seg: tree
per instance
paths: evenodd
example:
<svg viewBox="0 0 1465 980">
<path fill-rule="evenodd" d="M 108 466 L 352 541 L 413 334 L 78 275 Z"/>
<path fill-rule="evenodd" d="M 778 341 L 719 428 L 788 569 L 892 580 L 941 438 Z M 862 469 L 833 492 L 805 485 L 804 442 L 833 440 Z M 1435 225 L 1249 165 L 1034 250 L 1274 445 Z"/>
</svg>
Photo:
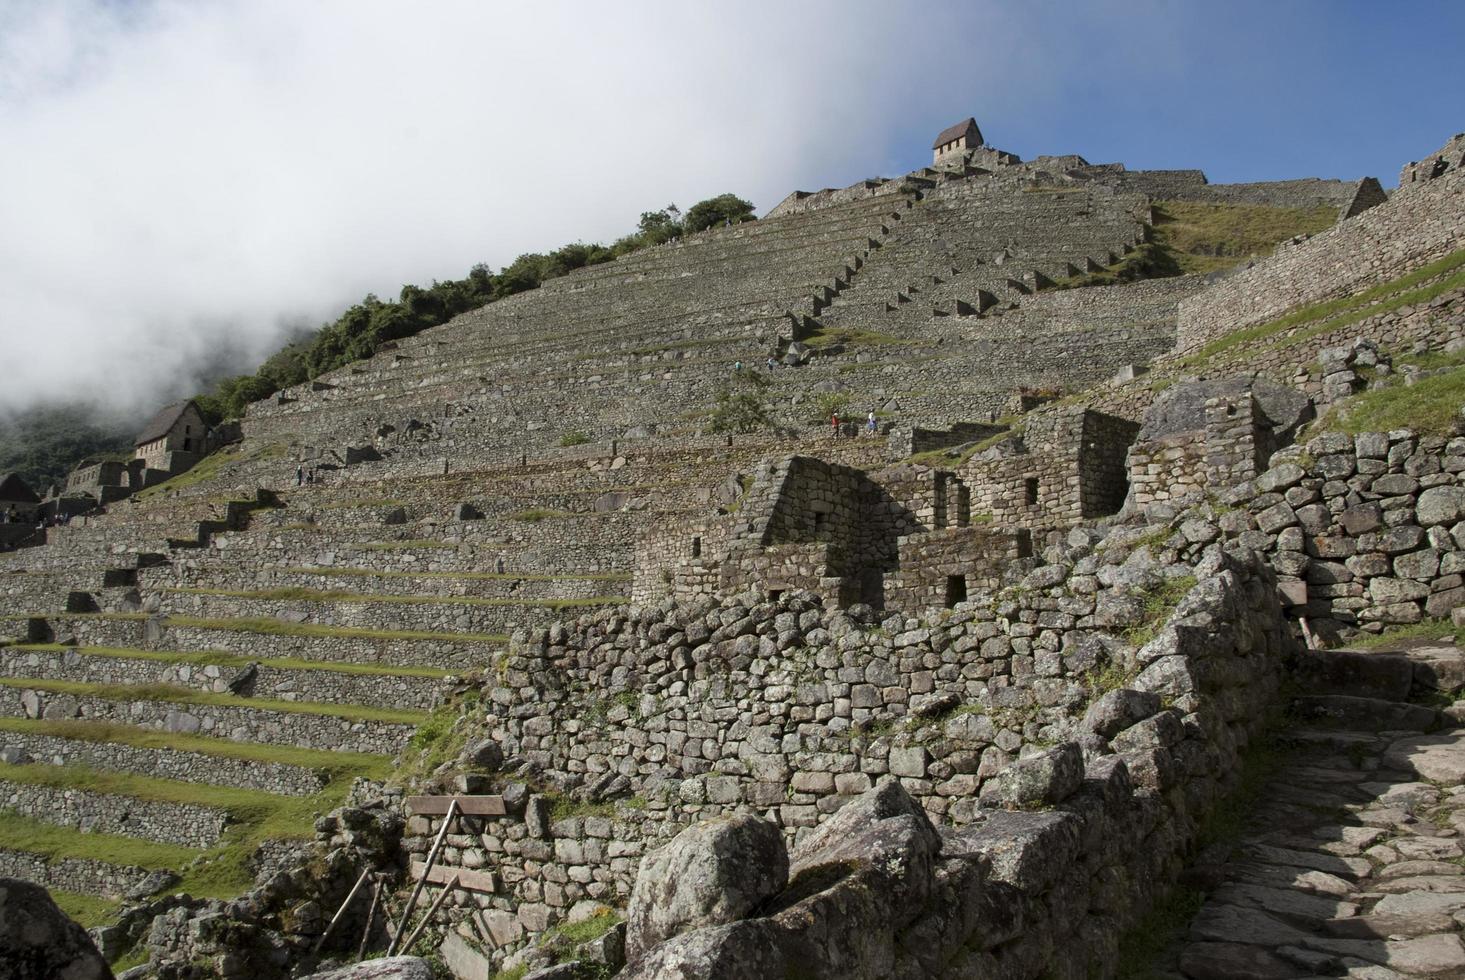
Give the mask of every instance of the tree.
<svg viewBox="0 0 1465 980">
<path fill-rule="evenodd" d="M 716 197 L 705 200 L 694 205 L 687 213 L 683 224 L 686 232 L 691 233 L 730 223 L 734 224 L 755 220 L 753 204 L 730 193 L 725 193 Z"/>
</svg>

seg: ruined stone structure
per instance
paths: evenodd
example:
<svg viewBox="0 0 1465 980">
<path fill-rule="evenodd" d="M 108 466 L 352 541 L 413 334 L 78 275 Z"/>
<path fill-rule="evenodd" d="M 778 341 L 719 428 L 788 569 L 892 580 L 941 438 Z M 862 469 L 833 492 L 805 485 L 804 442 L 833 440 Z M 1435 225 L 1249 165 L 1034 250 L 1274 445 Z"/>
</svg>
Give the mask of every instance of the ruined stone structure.
<svg viewBox="0 0 1465 980">
<path fill-rule="evenodd" d="M 267 980 L 309 970 L 332 913 L 363 880 L 322 955 L 385 949 L 416 879 L 442 899 L 421 941 L 463 978 L 574 959 L 623 976 L 809 976 L 1014 977 L 1111 975 L 1121 935 L 1168 895 L 1284 691 L 1307 685 L 1298 710 L 1422 732 L 1453 717 L 1409 697 L 1452 697 L 1465 680 L 1458 656 L 1298 669 L 1307 635 L 1327 641 L 1448 616 L 1465 601 L 1465 443 L 1441 434 L 1307 432 L 1375 393 L 1455 369 L 1465 312 L 1453 266 L 1399 282 L 1458 249 L 1458 140 L 1416 166 L 1392 196 L 1367 180 L 1211 186 L 1200 171 L 1137 172 L 1068 155 L 1022 160 L 986 145 L 972 120 L 937 145 L 933 168 L 787 198 L 760 221 L 700 233 L 547 282 L 249 407 L 241 440 L 211 461 L 209 477 L 136 496 L 196 450 L 189 406 L 167 409 L 135 462 L 91 465 L 62 491 L 97 508 L 0 562 L 0 873 L 127 904 L 97 940 L 109 959 L 134 951 L 169 980 L 197 968 Z M 1339 225 L 1230 274 L 1063 289 L 1148 243 L 1158 201 L 1337 208 Z M 109 862 L 67 840 L 93 829 L 192 857 L 241 839 L 306 796 L 346 807 L 247 857 L 258 881 L 241 900 L 203 899 L 190 861 Z M 713 876 L 702 912 L 663 869 L 702 861 L 721 828 L 761 856 L 729 864 L 773 869 L 739 906 Z M 1235 336 L 1305 303 L 1369 290 L 1370 299 L 1290 333 Z M 729 435 L 714 425 L 723 392 L 750 392 L 770 426 Z M 831 439 L 825 405 L 877 410 L 881 436 Z M 1223 911 L 1198 920 L 1198 935 L 1239 954 Z M 557 924 L 595 920 L 610 928 L 570 948 Z M 77 786 L 86 770 L 142 778 L 105 791 Z M 1351 958 L 1308 932 L 1296 948 Z M 1185 976 L 1209 977 L 1193 952 Z"/>
<path fill-rule="evenodd" d="M 817 592 L 836 605 L 867 604 L 880 608 L 920 609 L 935 605 L 949 607 L 980 588 L 994 586 L 1005 563 L 1030 553 L 1028 534 L 973 526 L 969 489 L 950 471 L 903 467 L 872 473 L 804 457 L 794 457 L 759 468 L 733 514 L 678 529 L 658 528 L 638 542 L 633 599 L 647 602 L 664 595 L 692 596 L 733 593 L 752 588 L 774 598 L 790 590 Z"/>
</svg>

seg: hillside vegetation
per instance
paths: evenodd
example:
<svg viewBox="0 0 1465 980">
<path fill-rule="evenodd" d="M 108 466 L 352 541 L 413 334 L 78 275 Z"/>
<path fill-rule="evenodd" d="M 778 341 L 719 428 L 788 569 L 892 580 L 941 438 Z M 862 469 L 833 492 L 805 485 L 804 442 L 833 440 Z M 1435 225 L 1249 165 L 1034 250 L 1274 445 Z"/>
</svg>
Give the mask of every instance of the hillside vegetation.
<svg viewBox="0 0 1465 980">
<path fill-rule="evenodd" d="M 488 303 L 538 287 L 542 282 L 692 233 L 725 224 L 755 220 L 753 204 L 728 192 L 697 203 L 684 214 L 674 205 L 641 214 L 636 230 L 610 244 L 575 242 L 546 253 L 525 253 L 495 274 L 485 264 L 476 265 L 463 279 L 435 281 L 428 287 L 405 284 L 395 302 L 369 294 L 307 340 L 289 344 L 266 360 L 254 373 L 228 378 L 196 399 L 210 423 L 241 416 L 247 404 L 350 363 L 370 357 L 385 344 L 414 335 Z"/>
<path fill-rule="evenodd" d="M 1257 205 L 1215 204 L 1178 201 L 1160 201 L 1153 206 L 1154 223 L 1151 239 L 1111 267 L 1057 283 L 1062 288 L 1110 285 L 1153 278 L 1212 273 L 1230 269 L 1249 258 L 1269 256 L 1278 243 L 1300 235 L 1311 235 L 1326 229 L 1336 221 L 1337 213 L 1333 207 L 1288 208 Z"/>
</svg>

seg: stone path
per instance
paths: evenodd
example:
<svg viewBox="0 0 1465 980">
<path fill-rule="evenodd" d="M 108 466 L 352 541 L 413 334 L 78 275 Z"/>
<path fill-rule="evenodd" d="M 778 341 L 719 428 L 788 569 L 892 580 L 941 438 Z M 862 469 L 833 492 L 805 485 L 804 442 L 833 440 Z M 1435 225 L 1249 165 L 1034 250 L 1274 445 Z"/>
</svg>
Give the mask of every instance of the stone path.
<svg viewBox="0 0 1465 980">
<path fill-rule="evenodd" d="M 1242 839 L 1219 863 L 1195 867 L 1189 874 L 1209 892 L 1184 941 L 1169 957 L 1169 973 L 1195 980 L 1298 978 L 1347 976 L 1379 980 L 1397 977 L 1465 978 L 1465 834 L 1465 701 L 1440 712 L 1417 703 L 1436 686 L 1453 688 L 1464 659 L 1455 646 L 1434 644 L 1403 651 L 1317 654 L 1299 672 L 1298 724 L 1281 735 L 1284 762 L 1269 783 Z M 1399 693 L 1413 687 L 1411 703 L 1372 696 L 1389 691 Z"/>
</svg>

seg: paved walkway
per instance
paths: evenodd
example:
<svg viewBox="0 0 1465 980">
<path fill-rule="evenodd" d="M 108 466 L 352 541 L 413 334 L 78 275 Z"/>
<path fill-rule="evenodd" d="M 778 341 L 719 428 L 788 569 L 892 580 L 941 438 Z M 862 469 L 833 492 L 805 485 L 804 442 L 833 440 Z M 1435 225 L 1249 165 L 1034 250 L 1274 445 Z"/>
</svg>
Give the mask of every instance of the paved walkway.
<svg viewBox="0 0 1465 980">
<path fill-rule="evenodd" d="M 1287 758 L 1269 784 L 1242 840 L 1222 864 L 1194 869 L 1192 875 L 1212 886 L 1182 945 L 1170 955 L 1168 969 L 1192 980 L 1356 977 L 1377 980 L 1399 977 L 1465 978 L 1465 947 L 1460 936 L 1465 913 L 1465 731 L 1465 701 L 1441 712 L 1418 703 L 1436 689 L 1458 689 L 1465 661 L 1452 643 L 1362 654 L 1323 654 L 1299 673 L 1298 725 L 1279 737 Z"/>
</svg>

